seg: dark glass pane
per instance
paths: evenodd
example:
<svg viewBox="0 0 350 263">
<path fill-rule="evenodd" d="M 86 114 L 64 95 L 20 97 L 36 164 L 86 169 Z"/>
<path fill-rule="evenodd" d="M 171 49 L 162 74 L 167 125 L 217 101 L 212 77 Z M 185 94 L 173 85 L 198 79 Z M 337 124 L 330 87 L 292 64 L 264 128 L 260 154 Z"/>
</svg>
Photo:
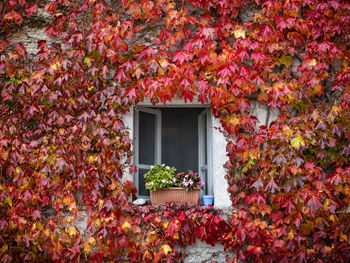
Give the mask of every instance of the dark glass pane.
<svg viewBox="0 0 350 263">
<path fill-rule="evenodd" d="M 145 196 L 150 196 L 150 192 L 147 190 L 145 188 L 144 176 L 142 176 L 150 170 L 146 169 L 139 169 L 139 184 L 138 195 Z"/>
<path fill-rule="evenodd" d="M 155 128 L 156 116 L 153 114 L 148 113 L 140 111 L 139 114 L 139 163 L 142 164 L 146 164 L 151 165 L 155 163 Z"/>
<path fill-rule="evenodd" d="M 204 109 L 200 108 L 161 108 L 162 114 L 162 163 L 171 166 L 175 166 L 178 172 L 186 171 L 187 169 L 191 169 L 196 172 L 198 172 L 198 114 Z"/>
</svg>

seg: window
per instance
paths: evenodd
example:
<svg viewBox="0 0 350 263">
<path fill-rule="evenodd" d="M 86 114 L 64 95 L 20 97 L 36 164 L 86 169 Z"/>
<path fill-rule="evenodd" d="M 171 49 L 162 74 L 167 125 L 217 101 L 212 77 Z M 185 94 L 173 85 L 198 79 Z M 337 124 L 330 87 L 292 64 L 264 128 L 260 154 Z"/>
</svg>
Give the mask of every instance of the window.
<svg viewBox="0 0 350 263">
<path fill-rule="evenodd" d="M 209 177 L 210 143 L 210 133 L 208 128 L 210 127 L 210 112 L 208 108 L 192 107 L 161 107 L 157 108 L 153 107 L 138 107 L 135 111 L 135 136 L 134 140 L 135 144 L 135 163 L 138 169 L 135 175 L 135 182 L 138 189 L 139 197 L 148 197 L 150 192 L 145 189 L 144 177 L 143 176 L 151 167 L 151 165 L 164 163 L 168 166 L 176 166 L 178 173 L 190 169 L 198 173 L 205 180 L 206 184 L 201 194 L 211 194 L 211 181 Z"/>
</svg>

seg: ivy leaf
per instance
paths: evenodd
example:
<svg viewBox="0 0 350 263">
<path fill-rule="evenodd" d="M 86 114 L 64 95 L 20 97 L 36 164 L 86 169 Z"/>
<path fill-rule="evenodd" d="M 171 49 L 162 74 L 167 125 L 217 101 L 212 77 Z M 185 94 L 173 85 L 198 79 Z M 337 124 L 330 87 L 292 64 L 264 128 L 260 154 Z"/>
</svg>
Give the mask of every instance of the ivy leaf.
<svg viewBox="0 0 350 263">
<path fill-rule="evenodd" d="M 68 225 L 67 233 L 71 236 L 75 236 L 79 233 L 78 232 L 75 226 L 71 225 L 69 227 Z"/>
<path fill-rule="evenodd" d="M 252 187 L 253 187 L 257 190 L 255 191 L 259 191 L 262 186 L 263 188 L 263 183 L 261 179 L 260 178 L 254 182 L 251 186 Z"/>
<path fill-rule="evenodd" d="M 214 35 L 216 31 L 213 27 L 204 27 L 199 30 L 199 33 L 202 38 L 203 37 L 207 39 L 214 39 Z"/>
<path fill-rule="evenodd" d="M 46 4 L 44 8 L 45 9 L 47 13 L 52 13 L 56 11 L 57 7 L 57 3 L 53 2 L 49 2 L 51 3 Z"/>
<path fill-rule="evenodd" d="M 112 78 L 118 82 L 118 83 L 122 83 L 123 81 L 127 80 L 127 77 L 125 73 L 124 69 L 120 68 L 115 72 L 114 78 Z"/>
<path fill-rule="evenodd" d="M 288 68 L 289 67 L 293 64 L 293 60 L 291 56 L 290 55 L 286 55 L 284 54 L 280 57 L 279 62 L 279 63 L 284 65 Z"/>
<path fill-rule="evenodd" d="M 242 26 L 236 26 L 232 33 L 234 34 L 235 38 L 244 38 L 246 37 L 245 30 Z"/>
<path fill-rule="evenodd" d="M 313 195 L 306 200 L 306 205 L 310 207 L 314 210 L 316 210 L 322 206 L 321 199 L 318 197 L 314 195 Z"/>
<path fill-rule="evenodd" d="M 23 22 L 23 17 L 17 12 L 13 10 L 9 12 L 4 15 L 3 19 L 9 21 L 13 22 L 17 24 L 22 24 Z"/>
<path fill-rule="evenodd" d="M 32 16 L 37 10 L 37 4 L 33 3 L 31 3 L 28 7 L 25 12 L 26 14 L 26 16 Z"/>
<path fill-rule="evenodd" d="M 128 87 L 127 90 L 127 96 L 128 96 L 130 100 L 132 100 L 137 97 L 137 91 L 135 87 Z"/>
<path fill-rule="evenodd" d="M 265 191 L 267 191 L 273 193 L 274 193 L 280 190 L 280 189 L 276 184 L 273 179 L 272 177 L 271 179 L 267 185 L 266 184 Z"/>
<path fill-rule="evenodd" d="M 45 29 L 45 31 L 49 37 L 57 37 L 59 34 L 59 32 L 54 26 L 50 25 Z"/>
<path fill-rule="evenodd" d="M 296 149 L 299 150 L 301 146 L 305 146 L 305 142 L 303 138 L 299 135 L 297 135 L 291 142 L 291 146 Z"/>
<path fill-rule="evenodd" d="M 250 245 L 247 248 L 247 252 L 250 254 L 254 255 L 259 256 L 263 254 L 263 250 L 262 247 L 258 246 Z"/>
<path fill-rule="evenodd" d="M 246 50 L 242 48 L 241 48 L 237 51 L 236 56 L 241 60 L 239 61 L 243 62 L 245 58 L 246 59 L 248 60 L 249 59 L 249 55 L 247 51 L 248 50 Z"/>
<path fill-rule="evenodd" d="M 181 51 L 179 50 L 175 52 L 173 59 L 174 62 L 178 62 L 180 65 L 184 63 L 184 62 L 188 62 L 193 56 L 190 54 L 184 51 Z"/>
<path fill-rule="evenodd" d="M 273 29 L 271 25 L 267 24 L 263 25 L 260 28 L 260 32 L 261 32 L 263 36 L 267 37 L 271 35 L 273 33 Z"/>
<path fill-rule="evenodd" d="M 159 250 L 166 256 L 167 256 L 169 252 L 173 252 L 172 251 L 171 247 L 167 244 L 162 244 L 164 245 L 161 245 Z"/>
</svg>

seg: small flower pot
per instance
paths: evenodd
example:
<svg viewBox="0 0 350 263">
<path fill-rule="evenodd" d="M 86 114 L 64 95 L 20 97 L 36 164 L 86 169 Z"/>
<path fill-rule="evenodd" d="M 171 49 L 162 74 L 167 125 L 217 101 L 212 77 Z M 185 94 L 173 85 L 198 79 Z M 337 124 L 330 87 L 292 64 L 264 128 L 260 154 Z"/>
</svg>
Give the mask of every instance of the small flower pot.
<svg viewBox="0 0 350 263">
<path fill-rule="evenodd" d="M 199 194 L 200 190 L 199 189 L 188 191 L 186 191 L 186 188 L 174 187 L 170 187 L 172 188 L 167 188 L 159 189 L 155 191 L 151 191 L 150 194 L 151 201 L 153 206 L 165 205 L 168 202 L 174 202 L 180 204 L 189 203 L 193 203 L 197 204 L 199 199 Z"/>
<path fill-rule="evenodd" d="M 204 206 L 213 205 L 214 196 L 212 195 L 204 195 L 202 196 L 203 202 L 203 204 Z"/>
</svg>

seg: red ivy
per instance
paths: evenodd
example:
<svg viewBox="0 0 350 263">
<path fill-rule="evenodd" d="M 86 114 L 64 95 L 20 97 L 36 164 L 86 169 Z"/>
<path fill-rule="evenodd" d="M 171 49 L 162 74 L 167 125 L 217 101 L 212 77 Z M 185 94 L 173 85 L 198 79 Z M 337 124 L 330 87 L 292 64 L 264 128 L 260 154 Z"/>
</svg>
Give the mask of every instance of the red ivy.
<svg viewBox="0 0 350 263">
<path fill-rule="evenodd" d="M 0 257 L 2 262 L 47 262 L 110 261 L 153 262 L 182 260 L 184 256 L 178 248 L 192 244 L 197 238 L 210 244 L 222 243 L 227 250 L 235 251 L 235 256 L 227 261 L 275 262 L 347 262 L 350 258 L 350 207 L 349 128 L 350 79 L 349 56 L 350 3 L 344 0 L 323 1 L 313 0 L 197 1 L 124 0 L 119 3 L 112 1 L 78 1 L 62 0 L 46 1 L 4 1 L 0 5 L 2 34 L 9 39 L 14 29 L 19 30 L 40 6 L 51 16 L 45 32 L 57 42 L 50 44 L 43 40 L 38 41 L 38 52 L 34 58 L 29 57 L 23 44 L 10 45 L 9 41 L 0 41 L 0 169 Z M 147 98 L 154 103 L 167 103 L 176 97 L 191 102 L 196 98 L 203 103 L 209 103 L 215 117 L 219 118 L 227 138 L 227 180 L 234 211 L 226 223 L 215 211 L 192 207 L 168 207 L 157 209 L 148 206 L 134 207 L 129 200 L 136 190 L 132 182 L 122 182 L 123 173 L 135 171 L 132 161 L 131 140 L 122 120 L 123 115 L 135 104 Z M 272 112 L 279 112 L 279 117 L 257 126 L 258 120 L 252 113 L 251 100 L 256 100 Z M 87 231 L 78 225 L 87 216 Z M 144 35 L 151 37 L 142 45 L 139 38 Z"/>
</svg>

